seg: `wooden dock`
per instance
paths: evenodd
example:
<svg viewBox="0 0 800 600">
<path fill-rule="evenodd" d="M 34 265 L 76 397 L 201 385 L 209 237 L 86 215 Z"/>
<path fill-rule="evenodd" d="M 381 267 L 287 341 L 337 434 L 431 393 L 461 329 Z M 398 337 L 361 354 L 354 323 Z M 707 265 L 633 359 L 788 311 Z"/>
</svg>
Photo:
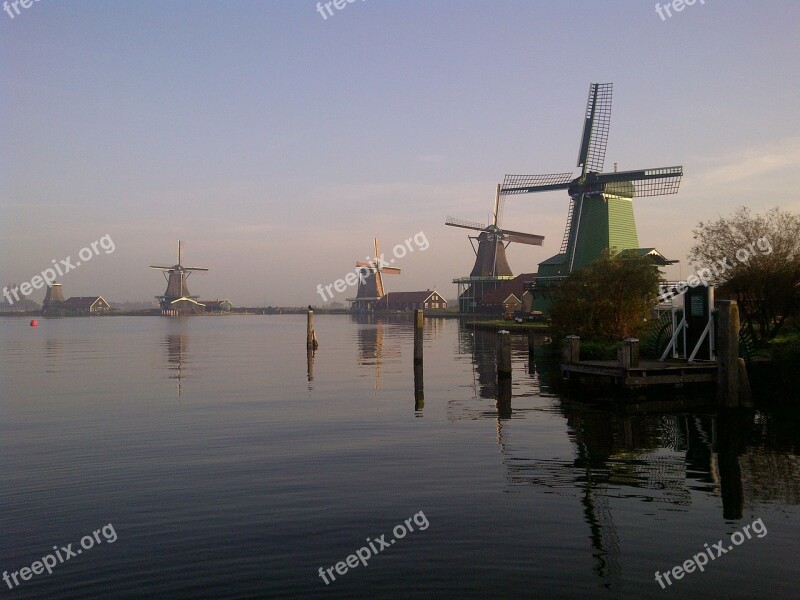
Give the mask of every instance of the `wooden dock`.
<svg viewBox="0 0 800 600">
<path fill-rule="evenodd" d="M 571 363 L 563 363 L 560 368 L 564 378 L 569 381 L 574 382 L 585 375 L 591 378 L 606 378 L 608 382 L 614 385 L 632 389 L 653 385 L 665 384 L 678 385 L 689 383 L 713 383 L 717 382 L 718 365 L 716 361 L 697 361 L 690 364 L 685 361 L 675 360 L 658 361 L 654 360 L 645 360 L 639 361 L 638 366 L 622 366 L 619 361 L 609 361 L 590 360 Z"/>
</svg>

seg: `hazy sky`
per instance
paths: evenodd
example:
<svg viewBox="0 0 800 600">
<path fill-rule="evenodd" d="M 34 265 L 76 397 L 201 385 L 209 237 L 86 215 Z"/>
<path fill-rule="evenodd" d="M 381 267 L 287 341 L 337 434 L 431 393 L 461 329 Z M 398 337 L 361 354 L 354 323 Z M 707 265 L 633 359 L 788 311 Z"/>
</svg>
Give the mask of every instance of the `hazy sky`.
<svg viewBox="0 0 800 600">
<path fill-rule="evenodd" d="M 395 261 L 404 273 L 386 280 L 390 291 L 436 288 L 449 299 L 456 296 L 452 278 L 468 274 L 474 259 L 465 231 L 443 226 L 447 215 L 485 222 L 497 184 L 505 173 L 574 172 L 589 82 L 614 82 L 614 99 L 606 167 L 622 170 L 683 164 L 685 175 L 678 195 L 634 201 L 640 242 L 683 262 L 669 275 L 687 274 L 686 257 L 696 223 L 747 205 L 758 211 L 775 206 L 800 212 L 800 195 L 795 182 L 800 162 L 800 2 L 700 0 L 662 21 L 650 0 L 559 1 L 475 1 L 357 0 L 323 20 L 314 1 L 40 1 L 11 18 L 0 11 L 2 118 L 0 152 L 0 283 L 22 282 L 107 234 L 116 251 L 95 257 L 61 278 L 66 296 L 100 294 L 110 301 L 151 299 L 165 290 L 163 276 L 146 265 L 174 263 L 177 239 L 185 240 L 184 264 L 212 269 L 190 278 L 190 291 L 204 298 L 228 297 L 237 305 L 320 303 L 315 287 L 343 276 L 371 251 L 377 235 L 389 259 L 393 246 L 422 231 L 431 246 Z M 547 236 L 543 247 L 512 245 L 507 254 L 514 273 L 535 271 L 537 263 L 559 251 L 569 199 L 565 192 L 510 197 L 506 204 L 504 226 Z M 30 296 L 40 303 L 45 291 Z"/>
</svg>

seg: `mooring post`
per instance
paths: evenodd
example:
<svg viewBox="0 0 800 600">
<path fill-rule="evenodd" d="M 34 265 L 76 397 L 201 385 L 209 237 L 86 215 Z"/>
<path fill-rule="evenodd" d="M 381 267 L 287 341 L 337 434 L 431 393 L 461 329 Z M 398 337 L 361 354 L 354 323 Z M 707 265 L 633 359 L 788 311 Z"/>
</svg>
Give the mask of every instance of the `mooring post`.
<svg viewBox="0 0 800 600">
<path fill-rule="evenodd" d="M 528 329 L 527 333 L 528 351 L 530 355 L 534 355 L 535 345 L 535 329 Z"/>
<path fill-rule="evenodd" d="M 619 350 L 618 355 L 620 366 L 624 368 L 639 368 L 639 339 L 635 338 L 626 338 Z"/>
<path fill-rule="evenodd" d="M 413 368 L 414 374 L 414 387 L 415 411 L 422 411 L 424 408 L 424 384 L 423 365 L 421 361 L 420 363 L 415 363 Z"/>
<path fill-rule="evenodd" d="M 415 329 L 422 329 L 424 322 L 424 315 L 422 309 L 416 309 L 415 312 Z"/>
<path fill-rule="evenodd" d="M 565 344 L 562 358 L 564 363 L 569 364 L 573 364 L 579 362 L 580 354 L 580 337 L 575 335 L 565 336 Z"/>
<path fill-rule="evenodd" d="M 716 349 L 718 368 L 717 394 L 719 404 L 725 407 L 734 408 L 739 406 L 739 330 L 740 326 L 738 305 L 734 300 L 717 301 L 717 340 Z"/>
<path fill-rule="evenodd" d="M 511 418 L 512 414 L 512 406 L 511 402 L 512 392 L 512 382 L 511 377 L 508 376 L 498 377 L 498 384 L 496 405 L 498 416 L 498 418 L 505 419 Z"/>
<path fill-rule="evenodd" d="M 496 345 L 496 353 L 497 371 L 499 377 L 510 377 L 512 372 L 511 365 L 511 345 L 510 332 L 506 330 L 500 330 L 497 332 Z"/>
<path fill-rule="evenodd" d="M 316 338 L 314 327 L 314 312 L 311 306 L 309 305 L 307 313 L 307 347 L 314 350 L 318 348 L 318 342 Z"/>
<path fill-rule="evenodd" d="M 752 392 L 747 371 L 746 362 L 744 358 L 738 358 L 738 383 L 739 405 L 743 407 L 753 407 Z"/>
<path fill-rule="evenodd" d="M 423 364 L 423 330 L 415 328 L 414 333 L 414 364 Z"/>
</svg>

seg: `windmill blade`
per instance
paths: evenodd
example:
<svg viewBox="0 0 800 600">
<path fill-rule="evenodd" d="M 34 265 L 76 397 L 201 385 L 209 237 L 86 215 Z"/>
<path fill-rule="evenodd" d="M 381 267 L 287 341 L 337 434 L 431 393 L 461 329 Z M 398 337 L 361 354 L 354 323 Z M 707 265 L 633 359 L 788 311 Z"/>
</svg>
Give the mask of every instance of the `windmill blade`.
<svg viewBox="0 0 800 600">
<path fill-rule="evenodd" d="M 470 229 L 481 231 L 485 230 L 487 227 L 486 225 L 476 222 L 469 221 L 458 219 L 448 216 L 445 221 L 445 225 Z"/>
<path fill-rule="evenodd" d="M 602 84 L 592 83 L 590 87 L 585 119 L 577 166 L 582 168 L 582 176 L 589 172 L 601 172 L 603 168 L 610 123 L 613 84 L 609 83 Z"/>
<path fill-rule="evenodd" d="M 650 197 L 677 193 L 683 173 L 682 166 L 669 167 L 620 172 L 601 174 L 597 176 L 597 182 L 602 184 L 606 193 L 629 197 Z"/>
<path fill-rule="evenodd" d="M 501 188 L 501 184 L 497 184 L 496 189 L 493 212 L 493 223 L 495 227 L 499 227 L 499 223 L 501 218 L 501 214 L 504 204 L 505 198 L 503 197 L 501 202 L 501 196 L 500 192 Z"/>
<path fill-rule="evenodd" d="M 378 237 L 374 238 L 375 255 L 375 262 L 378 263 L 380 259 L 379 242 Z"/>
<path fill-rule="evenodd" d="M 570 183 L 574 178 L 573 173 L 559 173 L 555 174 L 531 175 L 506 175 L 500 191 L 501 195 L 506 195 L 568 189 Z"/>
<path fill-rule="evenodd" d="M 384 274 L 393 274 L 398 275 L 402 272 L 400 268 L 390 267 L 383 267 L 380 271 Z"/>
<path fill-rule="evenodd" d="M 371 262 L 361 261 L 356 261 L 356 267 L 369 268 L 374 270 L 375 269 L 375 265 Z"/>
<path fill-rule="evenodd" d="M 209 268 L 186 267 L 183 267 L 183 270 L 186 271 L 209 271 Z"/>
<path fill-rule="evenodd" d="M 503 239 L 507 241 L 532 245 L 536 245 L 540 246 L 543 244 L 544 236 L 520 232 L 504 230 L 503 233 Z"/>
<path fill-rule="evenodd" d="M 160 266 L 150 265 L 149 268 L 159 269 L 166 270 L 172 270 L 174 266 L 175 265 L 169 266 Z"/>
<path fill-rule="evenodd" d="M 382 273 L 380 269 L 376 270 L 374 275 L 375 279 L 377 294 L 379 298 L 383 297 L 385 295 L 382 278 Z"/>
</svg>

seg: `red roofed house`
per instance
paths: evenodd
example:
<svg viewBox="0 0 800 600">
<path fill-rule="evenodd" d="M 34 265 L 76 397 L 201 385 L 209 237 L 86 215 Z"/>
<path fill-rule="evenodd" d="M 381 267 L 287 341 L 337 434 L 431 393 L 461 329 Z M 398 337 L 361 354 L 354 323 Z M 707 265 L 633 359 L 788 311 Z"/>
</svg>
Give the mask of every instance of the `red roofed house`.
<svg viewBox="0 0 800 600">
<path fill-rule="evenodd" d="M 379 311 L 410 311 L 420 309 L 447 309 L 447 301 L 443 298 L 436 291 L 426 290 L 428 291 L 404 292 L 390 292 L 383 295 L 374 305 L 374 310 Z"/>
<path fill-rule="evenodd" d="M 535 278 L 535 274 L 526 273 L 516 276 L 515 278 L 504 283 L 495 289 L 485 293 L 480 302 L 479 311 L 482 312 L 503 314 L 520 310 L 531 311 L 532 299 L 531 293 L 525 289 L 525 284 Z"/>
</svg>

